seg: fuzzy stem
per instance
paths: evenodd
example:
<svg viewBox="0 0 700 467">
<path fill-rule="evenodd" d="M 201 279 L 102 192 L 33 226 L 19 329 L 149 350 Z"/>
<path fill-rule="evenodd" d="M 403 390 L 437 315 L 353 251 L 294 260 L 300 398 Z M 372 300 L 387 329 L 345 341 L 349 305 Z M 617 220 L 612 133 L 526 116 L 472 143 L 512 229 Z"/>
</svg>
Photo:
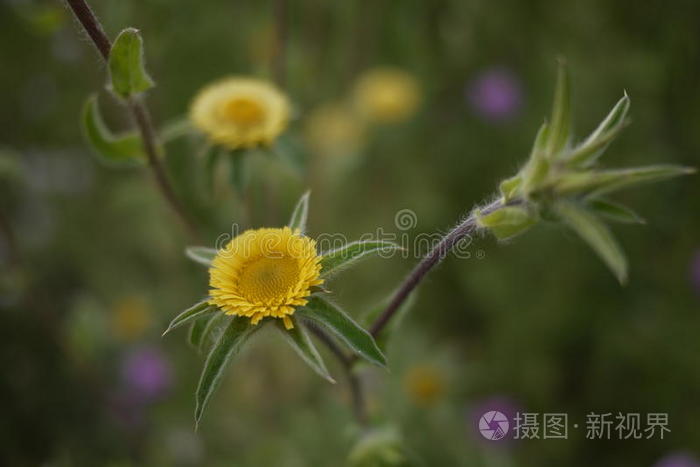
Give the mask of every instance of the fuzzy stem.
<svg viewBox="0 0 700 467">
<path fill-rule="evenodd" d="M 132 115 L 141 136 L 149 167 L 161 193 L 183 224 L 192 238 L 196 240 L 199 236 L 194 223 L 189 217 L 175 193 L 169 181 L 165 170 L 158 155 L 158 146 L 156 140 L 156 133 L 153 127 L 148 109 L 141 101 L 132 98 L 127 101 L 127 106 Z M 100 23 L 85 0 L 66 0 L 66 2 L 98 50 L 104 61 L 108 61 L 111 48 L 111 43 Z"/>
<path fill-rule="evenodd" d="M 391 301 L 385 310 L 375 321 L 370 328 L 370 332 L 374 337 L 378 336 L 406 299 L 431 269 L 441 262 L 456 244 L 469 235 L 475 232 L 477 228 L 476 218 L 472 213 L 463 221 L 441 239 L 439 243 L 420 261 L 408 275 L 395 293 Z M 499 200 L 490 204 L 481 210 L 484 215 L 495 211 L 505 205 Z"/>
</svg>

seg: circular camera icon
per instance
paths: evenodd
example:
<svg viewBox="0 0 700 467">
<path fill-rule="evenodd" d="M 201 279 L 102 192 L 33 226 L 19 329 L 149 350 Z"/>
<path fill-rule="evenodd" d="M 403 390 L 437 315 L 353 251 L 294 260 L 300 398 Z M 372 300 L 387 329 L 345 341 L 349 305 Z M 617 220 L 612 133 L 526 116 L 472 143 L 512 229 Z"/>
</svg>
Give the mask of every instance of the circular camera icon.
<svg viewBox="0 0 700 467">
<path fill-rule="evenodd" d="M 508 433 L 510 424 L 506 415 L 498 411 L 489 411 L 482 415 L 479 421 L 479 431 L 484 438 L 491 441 L 497 441 L 503 439 Z"/>
</svg>

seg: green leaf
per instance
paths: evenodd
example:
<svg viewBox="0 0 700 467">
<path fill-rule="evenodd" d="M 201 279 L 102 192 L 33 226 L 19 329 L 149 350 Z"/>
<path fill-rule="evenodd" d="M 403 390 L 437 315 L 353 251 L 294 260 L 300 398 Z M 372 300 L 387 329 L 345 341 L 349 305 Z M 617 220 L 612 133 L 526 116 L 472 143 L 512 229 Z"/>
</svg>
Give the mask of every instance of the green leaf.
<svg viewBox="0 0 700 467">
<path fill-rule="evenodd" d="M 296 311 L 301 317 L 309 319 L 322 325 L 333 333 L 354 351 L 359 355 L 372 363 L 384 367 L 386 366 L 386 359 L 371 335 L 361 327 L 336 305 L 319 296 L 311 296 L 306 306 L 300 308 Z"/>
<path fill-rule="evenodd" d="M 138 30 L 133 28 L 126 28 L 118 35 L 111 49 L 108 61 L 111 82 L 110 89 L 117 95 L 126 99 L 143 92 L 154 86 L 154 82 L 144 69 L 143 42 Z"/>
<path fill-rule="evenodd" d="M 289 222 L 288 225 L 292 230 L 299 229 L 302 235 L 306 233 L 308 214 L 308 210 L 310 194 L 310 191 L 306 191 L 298 201 L 294 209 Z"/>
<path fill-rule="evenodd" d="M 141 164 L 146 160 L 141 138 L 134 132 L 117 135 L 112 134 L 103 121 L 98 107 L 97 96 L 93 95 L 87 100 L 82 113 L 82 127 L 85 138 L 100 160 L 112 165 L 131 166 Z"/>
<path fill-rule="evenodd" d="M 209 314 L 199 318 L 195 320 L 191 323 L 188 335 L 188 342 L 195 350 L 199 350 L 204 332 L 209 322 L 217 316 L 216 314 Z"/>
<path fill-rule="evenodd" d="M 201 318 L 204 322 L 204 326 L 200 329 L 198 334 L 192 337 L 189 342 L 198 352 L 208 351 L 209 347 L 217 341 L 231 317 L 222 312 L 223 313 L 215 313 L 208 317 Z M 192 324 L 196 324 L 200 321 L 196 321 Z"/>
<path fill-rule="evenodd" d="M 599 199 L 593 199 L 586 202 L 590 209 L 598 215 L 613 221 L 624 223 L 644 224 L 646 222 L 632 210 L 624 206 L 607 200 Z"/>
<path fill-rule="evenodd" d="M 553 104 L 551 114 L 551 119 L 547 137 L 546 152 L 547 156 L 551 159 L 556 157 L 566 146 L 570 139 L 571 129 L 570 80 L 567 66 L 565 60 L 560 59 L 558 65 L 558 72 Z"/>
<path fill-rule="evenodd" d="M 594 164 L 607 148 L 611 142 L 627 124 L 626 118 L 630 105 L 629 98 L 626 93 L 616 104 L 606 117 L 584 142 L 570 152 L 567 156 L 567 164 L 572 167 L 589 167 Z"/>
<path fill-rule="evenodd" d="M 623 251 L 609 230 L 593 213 L 574 203 L 566 201 L 561 201 L 555 204 L 554 208 L 560 218 L 580 236 L 591 247 L 613 272 L 621 284 L 627 283 L 627 261 Z"/>
<path fill-rule="evenodd" d="M 195 427 L 196 430 L 208 403 L 212 395 L 220 383 L 222 374 L 232 356 L 238 353 L 251 334 L 262 326 L 256 325 L 251 325 L 249 317 L 235 316 L 230 322 L 208 355 L 196 390 Z"/>
<path fill-rule="evenodd" d="M 217 250 L 211 248 L 199 246 L 189 246 L 191 247 L 186 247 L 185 252 L 186 256 L 190 259 L 205 266 L 210 267 L 212 262 L 217 254 Z"/>
<path fill-rule="evenodd" d="M 184 311 L 173 319 L 166 330 L 164 331 L 163 336 L 175 329 L 187 323 L 218 310 L 215 306 L 209 304 L 207 298 Z"/>
<path fill-rule="evenodd" d="M 334 385 L 336 381 L 331 377 L 321 357 L 302 324 L 292 316 L 290 318 L 295 326 L 291 329 L 287 330 L 283 324 L 282 320 L 276 319 L 275 324 L 287 342 L 303 360 L 307 364 L 319 375 Z"/>
<path fill-rule="evenodd" d="M 403 247 L 393 242 L 381 241 L 355 241 L 347 244 L 339 248 L 323 253 L 321 263 L 322 267 L 321 272 L 321 277 L 325 278 L 342 270 L 363 258 L 373 254 L 389 254 L 399 250 L 403 250 Z"/>
<path fill-rule="evenodd" d="M 532 192 L 537 191 L 545 180 L 549 172 L 550 163 L 547 158 L 546 151 L 546 145 L 549 132 L 549 127 L 546 122 L 541 125 L 536 136 L 530 156 L 525 166 L 521 171 L 522 181 L 522 191 L 527 198 Z"/>
<path fill-rule="evenodd" d="M 499 190 L 503 198 L 503 202 L 506 203 L 512 199 L 517 195 L 518 191 L 522 185 L 522 181 L 523 179 L 522 175 L 519 174 L 502 181 L 499 185 Z"/>
<path fill-rule="evenodd" d="M 476 213 L 477 223 L 480 227 L 489 229 L 499 240 L 506 240 L 523 233 L 536 224 L 539 219 L 536 213 L 522 206 L 508 206 L 501 207 L 486 215 L 482 215 L 478 212 Z"/>
<path fill-rule="evenodd" d="M 591 197 L 596 197 L 628 187 L 641 184 L 654 182 L 682 175 L 694 173 L 696 169 L 674 165 L 653 165 L 644 167 L 621 169 L 603 170 L 597 171 L 593 170 L 582 172 L 566 174 L 559 179 L 555 185 L 555 190 L 559 195 L 580 194 Z"/>
</svg>

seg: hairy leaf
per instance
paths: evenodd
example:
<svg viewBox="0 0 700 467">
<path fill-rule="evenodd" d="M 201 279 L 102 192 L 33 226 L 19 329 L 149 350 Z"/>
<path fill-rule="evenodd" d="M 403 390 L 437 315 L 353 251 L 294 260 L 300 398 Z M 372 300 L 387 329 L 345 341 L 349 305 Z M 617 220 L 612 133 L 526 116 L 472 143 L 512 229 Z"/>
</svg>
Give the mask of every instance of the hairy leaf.
<svg viewBox="0 0 700 467">
<path fill-rule="evenodd" d="M 374 254 L 391 254 L 396 251 L 404 249 L 401 246 L 393 242 L 381 241 L 359 241 L 349 243 L 339 248 L 323 253 L 321 262 L 322 268 L 321 273 L 321 277 L 328 277 L 333 274 L 338 272 L 359 260 Z"/>
<path fill-rule="evenodd" d="M 250 324 L 250 320 L 246 317 L 236 316 L 230 322 L 216 343 L 210 351 L 206 360 L 199 382 L 196 393 L 195 423 L 197 427 L 212 395 L 220 383 L 223 372 L 230 361 L 231 357 L 239 352 L 243 345 L 254 331 L 261 326 L 254 326 Z"/>
<path fill-rule="evenodd" d="M 312 296 L 307 305 L 297 310 L 301 316 L 320 324 L 332 332 L 355 352 L 359 355 L 372 363 L 384 367 L 386 366 L 386 359 L 371 335 L 358 324 L 336 305 L 319 296 Z"/>
<path fill-rule="evenodd" d="M 310 338 L 306 330 L 302 324 L 292 316 L 290 318 L 295 326 L 291 329 L 287 330 L 281 320 L 275 320 L 276 326 L 282 334 L 284 338 L 287 342 L 303 360 L 308 365 L 318 374 L 323 378 L 332 383 L 336 382 L 330 375 L 319 353 Z"/>
<path fill-rule="evenodd" d="M 190 246 L 185 249 L 185 253 L 187 257 L 196 262 L 208 267 L 211 266 L 211 263 L 217 254 L 217 250 L 212 248 L 197 246 Z"/>
<path fill-rule="evenodd" d="M 306 233 L 310 192 L 309 190 L 301 196 L 294 209 L 289 222 L 288 226 L 293 230 L 299 229 L 302 235 Z"/>
<path fill-rule="evenodd" d="M 207 299 L 205 299 L 182 312 L 172 320 L 168 327 L 164 332 L 163 335 L 165 335 L 171 331 L 187 323 L 218 310 L 215 306 L 209 304 Z"/>
<path fill-rule="evenodd" d="M 111 165 L 131 166 L 144 163 L 146 158 L 140 136 L 134 132 L 125 133 L 120 135 L 114 135 L 106 126 L 100 114 L 96 95 L 92 95 L 87 101 L 82 111 L 82 127 L 85 138 L 100 160 Z"/>
<path fill-rule="evenodd" d="M 145 69 L 143 53 L 143 42 L 138 30 L 133 28 L 126 28 L 118 35 L 111 49 L 108 61 L 111 83 L 110 88 L 117 95 L 126 99 L 143 92 L 154 86 L 154 82 L 147 73 Z"/>
<path fill-rule="evenodd" d="M 624 253 L 610 231 L 594 214 L 582 207 L 574 203 L 566 201 L 561 201 L 555 204 L 555 209 L 561 219 L 579 235 L 599 256 L 608 266 L 618 279 L 621 284 L 625 283 L 627 279 L 627 261 Z"/>
</svg>

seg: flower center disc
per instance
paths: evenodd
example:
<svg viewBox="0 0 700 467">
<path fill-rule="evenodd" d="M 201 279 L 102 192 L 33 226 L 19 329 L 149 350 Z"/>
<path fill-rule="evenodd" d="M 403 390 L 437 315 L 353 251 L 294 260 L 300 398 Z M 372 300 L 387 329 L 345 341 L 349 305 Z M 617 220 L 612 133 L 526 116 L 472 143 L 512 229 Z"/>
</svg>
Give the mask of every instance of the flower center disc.
<svg viewBox="0 0 700 467">
<path fill-rule="evenodd" d="M 236 98 L 230 100 L 224 104 L 223 110 L 223 114 L 226 119 L 237 125 L 244 126 L 253 126 L 261 123 L 264 118 L 264 111 L 257 101 L 246 98 Z"/>
<path fill-rule="evenodd" d="M 259 302 L 264 302 L 275 299 L 282 299 L 287 295 L 291 287 L 297 283 L 300 271 L 298 262 L 294 257 L 283 256 L 281 257 L 263 257 L 253 260 L 245 266 L 241 272 L 239 280 L 239 289 L 242 295 L 249 300 Z"/>
</svg>

